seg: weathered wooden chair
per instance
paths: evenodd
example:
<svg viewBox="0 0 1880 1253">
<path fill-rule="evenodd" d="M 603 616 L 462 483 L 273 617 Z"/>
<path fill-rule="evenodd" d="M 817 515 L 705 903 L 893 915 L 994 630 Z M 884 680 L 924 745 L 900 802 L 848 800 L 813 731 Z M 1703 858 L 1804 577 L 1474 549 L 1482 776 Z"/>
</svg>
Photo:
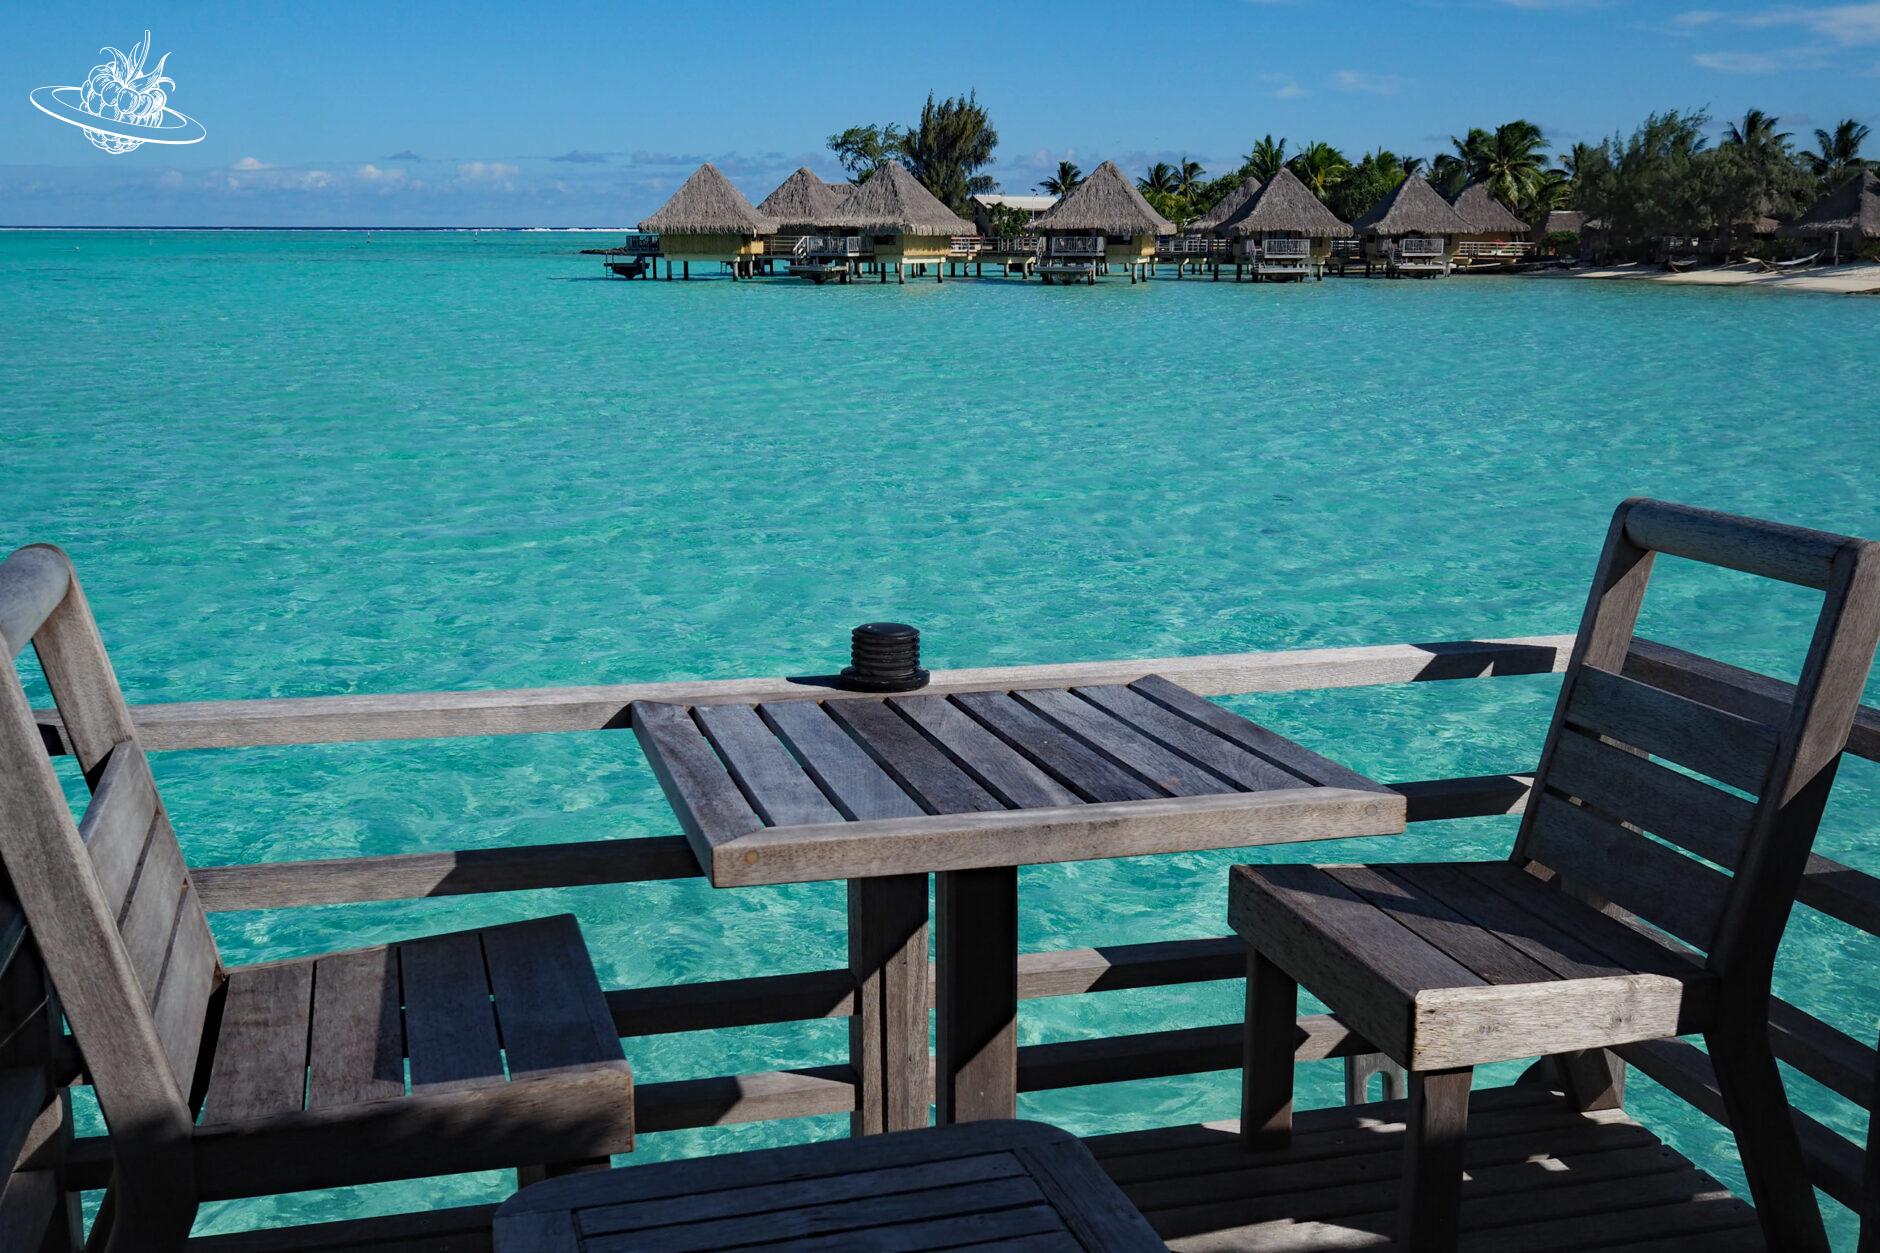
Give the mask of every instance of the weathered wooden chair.
<svg viewBox="0 0 1880 1253">
<path fill-rule="evenodd" d="M 1768 999 L 1774 959 L 1874 654 L 1880 626 L 1880 544 L 1639 499 L 1622 504 L 1613 519 L 1511 859 L 1491 864 L 1235 867 L 1229 917 L 1250 946 L 1242 1130 L 1250 1145 L 1284 1145 L 1291 1129 L 1295 999 L 1300 982 L 1410 1072 L 1410 1113 L 1399 1222 L 1404 1248 L 1452 1248 L 1458 1228 L 1463 1142 L 1472 1067 L 1498 1061 L 1553 1055 L 1583 1108 L 1618 1105 L 1624 1071 L 1607 1046 L 1701 1032 L 1708 1046 L 1756 1205 L 1773 1248 L 1826 1249 L 1825 1235 L 1768 1038 Z M 1655 553 L 1663 552 L 1821 590 L 1826 596 L 1791 705 L 1781 724 L 1754 722 L 1622 674 Z"/>
<path fill-rule="evenodd" d="M 115 1170 L 90 1246 L 156 1250 L 181 1244 L 200 1201 L 516 1166 L 533 1173 L 586 1164 L 632 1147 L 632 1078 L 575 920 L 567 915 L 312 958 L 224 968 L 95 624 L 67 557 L 54 547 L 21 548 L 0 569 L 0 855 L 56 989 L 109 1128 Z M 75 824 L 12 661 L 29 637 L 34 643 L 70 744 L 93 792 L 83 819 Z"/>
</svg>

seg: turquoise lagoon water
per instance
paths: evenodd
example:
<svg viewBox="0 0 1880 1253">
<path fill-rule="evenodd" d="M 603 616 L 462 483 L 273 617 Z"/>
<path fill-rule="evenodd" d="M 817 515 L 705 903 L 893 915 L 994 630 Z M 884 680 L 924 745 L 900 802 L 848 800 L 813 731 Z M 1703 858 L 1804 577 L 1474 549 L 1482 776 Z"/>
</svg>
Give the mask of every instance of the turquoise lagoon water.
<svg viewBox="0 0 1880 1253">
<path fill-rule="evenodd" d="M 145 702 L 816 672 L 840 664 L 850 624 L 884 616 L 922 625 L 930 665 L 959 666 L 1503 636 L 1572 630 L 1609 510 L 1636 492 L 1880 536 L 1880 305 L 1857 299 L 1524 280 L 1252 286 L 1187 281 L 1063 290 L 996 281 L 830 288 L 772 283 L 602 281 L 581 236 L 515 235 L 31 234 L 0 237 L 0 545 L 54 540 L 75 556 L 131 699 Z M 675 828 L 630 736 L 593 734 L 161 754 L 155 765 L 191 863 L 251 862 L 663 834 Z M 840 885 L 718 892 L 690 881 L 217 916 L 214 930 L 230 962 L 267 959 L 560 910 L 576 912 L 609 987 L 827 968 L 843 960 Z M 1382 779 L 1426 778 L 1527 768 L 1534 761 L 1557 681 L 1538 677 L 1251 697 L 1236 706 Z M 1512 819 L 1422 825 L 1403 839 L 1035 868 L 1022 875 L 1023 943 L 1033 949 L 1223 934 L 1226 866 L 1237 860 L 1499 856 L 1513 835 Z M 1811 620 L 1807 596 L 1689 567 L 1667 570 L 1646 611 L 1647 630 L 1734 661 L 1792 676 Z M 1791 926 L 1777 988 L 1860 1039 L 1875 1037 L 1879 946 L 1802 909 Z M 641 1081 L 829 1063 L 846 1051 L 839 1022 L 629 1040 Z M 1083 1132 L 1232 1116 L 1235 1078 L 1226 1073 L 1030 1095 L 1021 1109 Z M 1233 1021 L 1237 987 L 1200 985 L 1026 1003 L 1026 1042 Z M 201 1231 L 490 1199 L 510 1185 L 495 1174 L 204 1207 Z M 1880 869 L 1880 765 L 1847 762 L 1821 850 Z M 1631 1103 L 1681 1150 L 1740 1187 L 1729 1136 L 1640 1080 Z M 845 1120 L 823 1118 L 645 1137 L 638 1160 L 842 1134 Z M 1830 1125 L 1864 1138 L 1863 1113 L 1794 1075 L 1799 1099 Z M 1301 1072 L 1304 1100 L 1335 1101 L 1339 1071 L 1328 1063 Z M 1839 1239 L 1852 1240 L 1852 1217 L 1830 1204 Z"/>
</svg>

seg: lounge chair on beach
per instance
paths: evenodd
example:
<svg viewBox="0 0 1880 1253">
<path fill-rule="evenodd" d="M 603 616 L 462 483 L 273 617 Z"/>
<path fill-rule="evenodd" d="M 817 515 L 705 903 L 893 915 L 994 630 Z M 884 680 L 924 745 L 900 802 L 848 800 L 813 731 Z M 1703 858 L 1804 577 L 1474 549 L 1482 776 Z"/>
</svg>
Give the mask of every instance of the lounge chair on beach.
<svg viewBox="0 0 1880 1253">
<path fill-rule="evenodd" d="M 110 1131 L 114 1173 L 89 1248 L 176 1249 L 188 1234 L 198 1202 L 509 1167 L 531 1173 L 587 1164 L 633 1147 L 632 1077 L 574 917 L 565 915 L 315 957 L 224 967 L 89 607 L 65 554 L 46 545 L 17 550 L 0 569 L 0 857 L 71 1029 Z M 81 821 L 75 822 L 12 660 L 30 638 L 92 796 Z"/>
<path fill-rule="evenodd" d="M 1703 1033 L 1769 1247 L 1826 1250 L 1826 1237 L 1769 1040 L 1770 985 L 1775 957 L 1880 637 L 1880 544 L 1651 501 L 1627 501 L 1614 516 L 1514 848 L 1503 862 L 1353 866 L 1239 866 L 1231 873 L 1230 920 L 1251 947 L 1242 1135 L 1252 1144 L 1280 1147 L 1290 1140 L 1296 993 L 1301 982 L 1341 1018 L 1410 1072 L 1407 1144 L 1398 1221 L 1401 1248 L 1448 1249 L 1456 1241 L 1470 1081 L 1475 1065 L 1552 1054 L 1579 1109 L 1614 1108 L 1622 1099 L 1623 1066 L 1609 1047 Z M 1792 701 L 1754 720 L 1628 676 L 1625 667 L 1655 554 L 1662 552 L 1819 590 L 1824 601 Z"/>
</svg>

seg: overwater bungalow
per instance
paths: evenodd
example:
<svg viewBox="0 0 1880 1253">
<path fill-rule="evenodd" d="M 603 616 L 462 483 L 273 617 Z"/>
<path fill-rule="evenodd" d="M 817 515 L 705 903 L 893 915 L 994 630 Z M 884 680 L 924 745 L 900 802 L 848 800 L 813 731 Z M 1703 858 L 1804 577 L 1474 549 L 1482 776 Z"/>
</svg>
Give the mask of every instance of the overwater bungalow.
<svg viewBox="0 0 1880 1253">
<path fill-rule="evenodd" d="M 1238 282 L 1244 269 L 1249 269 L 1255 281 L 1321 279 L 1330 258 L 1333 238 L 1351 238 L 1354 229 L 1335 215 L 1294 173 L 1283 167 L 1215 230 L 1235 243 L 1235 277 Z"/>
<path fill-rule="evenodd" d="M 1779 230 L 1780 235 L 1812 241 L 1828 252 L 1834 262 L 1860 255 L 1863 248 L 1880 240 L 1880 177 L 1870 168 L 1853 175 L 1819 201 L 1804 216 Z"/>
<path fill-rule="evenodd" d="M 641 231 L 658 233 L 661 254 L 666 260 L 666 279 L 671 280 L 675 261 L 680 265 L 680 277 L 688 279 L 691 262 L 716 263 L 729 266 L 734 279 L 754 273 L 764 250 L 764 238 L 776 232 L 778 223 L 759 212 L 713 164 L 703 164 L 656 213 L 639 224 Z"/>
<path fill-rule="evenodd" d="M 1176 226 L 1156 211 L 1114 161 L 1105 161 L 1054 207 L 1034 220 L 1034 229 L 1044 238 L 1044 251 L 1038 271 L 1045 282 L 1083 280 L 1093 283 L 1098 275 L 1118 266 L 1128 271 L 1131 283 L 1149 278 L 1156 255 L 1157 235 L 1174 235 Z"/>
<path fill-rule="evenodd" d="M 806 276 L 819 283 L 834 278 L 845 282 L 860 251 L 860 239 L 843 230 L 842 206 L 850 187 L 843 183 L 841 192 L 806 167 L 798 169 L 756 207 L 759 213 L 778 222 L 776 231 L 765 239 L 766 267 L 783 257 L 794 275 Z"/>
<path fill-rule="evenodd" d="M 904 283 L 909 272 L 924 274 L 929 268 L 940 282 L 955 238 L 973 235 L 973 226 L 941 202 L 899 162 L 891 161 L 879 168 L 844 201 L 840 210 L 847 229 L 861 237 L 866 260 L 884 283 L 891 266 L 898 282 Z"/>
<path fill-rule="evenodd" d="M 96 617 L 64 552 L 32 544 L 0 563 L 0 1249 L 50 1253 L 276 1253 L 378 1249 L 544 1253 L 613 1249 L 1004 1247 L 1108 1253 L 1202 1249 L 1769 1253 L 1830 1248 L 1816 1189 L 1849 1209 L 1863 1249 L 1880 1239 L 1872 1022 L 1840 1003 L 1880 929 L 1880 877 L 1811 851 L 1836 779 L 1843 755 L 1880 762 L 1880 711 L 1861 704 L 1880 630 L 1880 543 L 1638 498 L 1613 516 L 1576 633 L 1499 640 L 1469 621 L 1447 642 L 949 670 L 920 670 L 918 632 L 888 623 L 857 628 L 842 675 L 132 704 L 110 661 L 126 620 Z M 642 756 L 682 834 L 200 866 L 173 826 L 258 800 L 206 788 L 207 758 L 229 750 L 525 734 L 603 736 Z M 1534 727 L 1539 753 L 1490 775 L 1380 783 L 1208 697 L 1409 683 L 1479 684 L 1554 674 L 1559 696 Z M 575 914 L 531 916 L 543 892 L 612 884 L 619 918 L 651 916 L 676 880 L 688 885 L 688 925 L 756 907 L 731 895 L 791 883 L 846 889 L 846 933 L 836 962 L 659 986 L 592 951 Z M 1022 951 L 1020 868 L 1156 857 L 1171 891 L 1217 902 L 1210 936 L 1170 909 L 1172 932 L 1121 944 Z M 1807 626 L 1774 677 L 1640 636 L 1634 619 L 1656 569 L 1687 562 L 1735 571 L 1752 624 Z M 189 1238 L 200 1205 L 308 1192 L 512 1169 L 520 1192 L 447 1207 L 414 1185 L 418 1211 Z M 1015 1116 L 1021 1094 L 1240 1069 L 1237 1120 L 1169 1122 L 1141 1103 L 1085 1140 Z M 448 917 L 424 907 L 343 952 L 276 950 L 243 965 L 209 914 L 266 910 L 284 934 L 315 907 L 481 896 L 482 926 L 436 934 Z M 1120 1035 L 1089 1027 L 1039 1042 L 1017 1028 L 1039 997 L 1063 1020 L 1115 992 L 1201 984 L 1246 1005 L 1243 1021 Z M 850 1139 L 635 1165 L 640 1134 L 846 1115 Z M 635 1075 L 662 1036 L 762 1027 L 744 1074 Z M 1660 1138 L 1728 1143 L 1734 1129 L 1746 1200 Z M 1781 942 L 1796 908 L 1850 966 L 1837 983 Z M 1499 854 L 1458 860 L 1447 820 L 1500 817 L 1510 839 Z M 1345 1103 L 1294 1102 L 1298 1071 L 1343 1064 Z M 1225 870 L 1207 853 L 1310 840 L 1323 848 Z M 799 1065 L 832 1016 L 849 1024 L 840 1064 Z M 805 892 L 765 895 L 780 937 L 805 931 Z M 1327 751 L 1338 738 L 1301 707 L 1289 720 Z M 1381 864 L 1352 864 L 1352 838 L 1392 847 Z M 1794 620 L 1797 585 L 1822 596 L 1812 625 Z M 88 1243 L 80 1194 L 105 1190 Z M 1632 1069 L 1654 1081 L 1647 1101 L 1627 1100 Z"/>
<path fill-rule="evenodd" d="M 994 219 L 994 211 L 1001 209 L 1024 215 L 1028 224 L 1057 203 L 1058 197 L 1046 194 L 1035 194 L 978 193 L 970 197 L 974 225 L 981 238 L 994 238 L 1002 233 Z"/>
<path fill-rule="evenodd" d="M 1412 174 L 1352 226 L 1364 240 L 1363 261 L 1367 276 L 1381 269 L 1386 276 L 1446 276 L 1452 271 L 1454 242 L 1472 232 L 1472 226 L 1421 176 Z"/>
<path fill-rule="evenodd" d="M 1249 174 L 1209 210 L 1182 224 L 1180 234 L 1164 242 L 1165 257 L 1171 255 L 1176 262 L 1178 279 L 1191 267 L 1198 273 L 1203 266 L 1211 267 L 1218 279 L 1220 261 L 1231 252 L 1231 241 L 1217 230 L 1221 225 L 1242 210 L 1261 187 L 1261 180 Z"/>
<path fill-rule="evenodd" d="M 1455 244 L 1456 268 L 1476 270 L 1503 268 L 1523 259 L 1534 250 L 1528 238 L 1529 226 L 1493 195 L 1485 184 L 1473 181 L 1449 202 L 1471 228 L 1470 232 L 1458 238 Z"/>
</svg>

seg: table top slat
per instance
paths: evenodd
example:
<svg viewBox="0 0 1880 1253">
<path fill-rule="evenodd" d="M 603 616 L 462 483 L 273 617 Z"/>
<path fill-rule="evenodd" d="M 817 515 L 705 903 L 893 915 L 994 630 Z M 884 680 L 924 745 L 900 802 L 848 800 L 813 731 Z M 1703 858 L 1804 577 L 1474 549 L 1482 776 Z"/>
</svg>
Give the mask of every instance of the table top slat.
<svg viewBox="0 0 1880 1253">
<path fill-rule="evenodd" d="M 694 715 L 710 743 L 717 749 L 730 774 L 768 825 L 783 826 L 840 820 L 841 814 L 751 706 L 728 705 L 698 706 Z"/>
<path fill-rule="evenodd" d="M 1014 809 L 1055 807 L 1080 803 L 1080 798 L 940 694 L 891 697 L 888 703 L 920 727 L 923 732 L 942 747 L 952 759 L 995 796 Z"/>
<path fill-rule="evenodd" d="M 1233 783 L 1169 749 L 1090 702 L 1060 688 L 1016 691 L 1013 698 L 1089 747 L 1095 749 L 1169 794 L 1179 796 L 1211 795 L 1239 789 Z"/>
<path fill-rule="evenodd" d="M 684 706 L 650 702 L 634 702 L 630 707 L 632 727 L 701 864 L 710 871 L 711 848 L 764 826 Z"/>
<path fill-rule="evenodd" d="M 867 752 L 836 723 L 820 704 L 805 701 L 764 704 L 757 706 L 758 713 L 801 760 L 807 772 L 832 797 L 845 816 L 858 821 L 920 816 L 927 812 L 894 781 Z"/>
<path fill-rule="evenodd" d="M 1153 799 L 1165 794 L 1037 714 L 1007 693 L 968 693 L 953 698 L 956 703 L 1001 738 L 1092 803 Z"/>
<path fill-rule="evenodd" d="M 1150 675 L 1129 685 L 1132 690 L 1181 715 L 1187 717 L 1299 776 L 1308 785 L 1376 791 L 1386 790 L 1382 785 L 1196 694 L 1160 676 Z"/>
<path fill-rule="evenodd" d="M 853 735 L 895 781 L 933 813 L 960 813 L 999 810 L 1006 807 L 962 769 L 914 725 L 885 701 L 840 701 L 827 704 L 824 708 Z"/>
<path fill-rule="evenodd" d="M 1201 724 L 1176 713 L 1123 685 L 1071 688 L 1075 694 L 1099 706 L 1140 733 L 1231 781 L 1243 790 L 1256 791 L 1300 786 L 1298 777 Z"/>
</svg>

